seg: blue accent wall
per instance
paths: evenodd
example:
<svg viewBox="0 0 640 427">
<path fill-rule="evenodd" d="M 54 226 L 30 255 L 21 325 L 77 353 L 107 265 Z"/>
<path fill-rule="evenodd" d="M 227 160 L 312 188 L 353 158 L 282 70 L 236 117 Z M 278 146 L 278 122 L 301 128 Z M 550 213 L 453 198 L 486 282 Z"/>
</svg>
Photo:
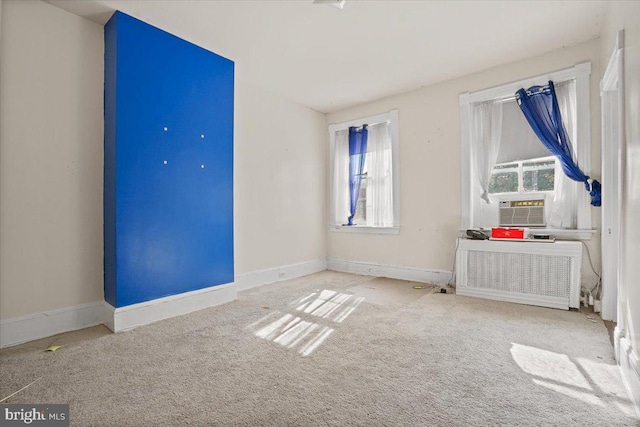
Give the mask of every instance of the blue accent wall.
<svg viewBox="0 0 640 427">
<path fill-rule="evenodd" d="M 116 12 L 105 26 L 105 151 L 104 192 L 105 300 L 116 308 L 234 281 L 233 234 L 233 152 L 234 66 L 233 62 L 120 12 Z"/>
</svg>

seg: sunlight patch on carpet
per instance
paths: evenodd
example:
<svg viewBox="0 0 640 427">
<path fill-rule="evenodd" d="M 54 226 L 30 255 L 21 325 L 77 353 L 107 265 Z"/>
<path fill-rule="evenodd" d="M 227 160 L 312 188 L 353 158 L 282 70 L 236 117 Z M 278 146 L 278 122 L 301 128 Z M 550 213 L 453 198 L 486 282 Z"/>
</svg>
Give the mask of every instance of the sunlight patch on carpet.
<svg viewBox="0 0 640 427">
<path fill-rule="evenodd" d="M 305 347 L 300 350 L 300 352 L 303 356 L 307 356 L 313 352 L 334 330 L 328 327 L 324 327 L 316 337 L 308 343 Z"/>
<path fill-rule="evenodd" d="M 614 402 L 616 407 L 625 415 L 631 418 L 637 418 L 638 416 L 635 409 L 635 407 L 630 401 L 628 402 Z"/>
<path fill-rule="evenodd" d="M 305 297 L 296 302 L 297 307 L 296 310 L 339 323 L 345 320 L 358 306 L 364 299 L 364 297 L 357 297 L 353 295 L 341 293 L 325 289 L 325 290 L 313 292 Z"/>
<path fill-rule="evenodd" d="M 304 356 L 310 355 L 333 332 L 332 328 L 308 321 L 291 314 L 286 314 L 255 331 L 254 335 L 265 340 L 273 342 L 290 349 L 297 349 L 300 354 Z"/>
<path fill-rule="evenodd" d="M 626 391 L 620 379 L 620 373 L 617 365 L 611 365 L 594 361 L 588 359 L 580 358 L 576 360 L 586 373 L 599 389 L 606 393 L 623 397 L 626 397 Z"/>
<path fill-rule="evenodd" d="M 635 411 L 632 403 L 629 399 L 621 381 L 619 368 L 615 365 L 584 358 L 571 359 L 568 355 L 519 344 L 512 342 L 511 353 L 514 360 L 525 373 L 533 376 L 533 383 L 569 397 L 597 406 L 606 406 L 601 397 L 614 400 L 615 407 L 627 416 L 633 417 Z"/>
<path fill-rule="evenodd" d="M 334 331 L 333 327 L 321 324 L 327 321 L 341 323 L 350 316 L 365 298 L 329 290 L 318 290 L 296 299 L 289 305 L 295 308 L 298 315 L 287 313 L 283 315 L 277 311 L 267 314 L 257 321 L 250 324 L 244 329 L 255 330 L 254 335 L 262 339 L 276 343 L 289 349 L 295 349 L 303 356 L 307 356 L 313 353 Z M 314 321 L 303 318 L 307 316 L 312 316 L 320 318 Z"/>
<path fill-rule="evenodd" d="M 532 375 L 559 383 L 581 388 L 592 390 L 592 388 L 587 380 L 582 374 L 576 365 L 570 359 L 567 355 L 519 344 L 512 343 L 511 352 L 513 358 L 522 370 L 528 374 Z"/>
<path fill-rule="evenodd" d="M 604 406 L 603 402 L 596 396 L 587 392 L 580 391 L 572 388 L 549 382 L 543 380 L 533 379 L 534 383 L 570 397 L 574 398 L 593 405 Z"/>
<path fill-rule="evenodd" d="M 260 324 L 271 318 L 273 318 L 280 314 L 280 312 L 278 311 L 274 311 L 264 316 L 260 319 L 252 323 L 245 328 L 246 329 L 252 329 L 256 327 Z"/>
</svg>

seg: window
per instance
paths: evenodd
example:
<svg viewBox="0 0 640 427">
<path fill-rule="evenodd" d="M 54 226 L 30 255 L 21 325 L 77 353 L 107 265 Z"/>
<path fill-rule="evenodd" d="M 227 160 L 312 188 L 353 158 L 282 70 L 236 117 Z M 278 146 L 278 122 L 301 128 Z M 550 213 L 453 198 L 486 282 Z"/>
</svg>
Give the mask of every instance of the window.
<svg viewBox="0 0 640 427">
<path fill-rule="evenodd" d="M 495 165 L 489 184 L 489 194 L 517 193 L 544 192 L 550 192 L 554 191 L 554 183 L 556 164 L 556 159 L 553 157 L 548 157 L 497 165 Z"/>
<path fill-rule="evenodd" d="M 519 178 L 519 165 L 515 163 L 510 164 L 498 165 L 495 168 L 490 180 L 489 189 L 489 194 L 510 193 L 518 192 L 520 179 Z"/>
<path fill-rule="evenodd" d="M 522 187 L 522 192 L 531 192 L 554 191 L 554 183 L 556 163 L 556 158 L 548 158 L 546 159 L 539 159 L 534 161 L 522 162 L 520 165 L 521 169 Z"/>
<path fill-rule="evenodd" d="M 331 201 L 330 224 L 332 230 L 364 232 L 397 233 L 399 224 L 398 163 L 397 110 L 387 113 L 330 126 L 331 158 Z M 363 154 L 364 162 L 362 169 L 350 169 L 349 142 L 349 128 L 361 131 L 366 128 L 367 137 L 366 150 Z M 352 219 L 352 225 L 348 225 L 348 219 L 351 214 L 351 191 L 357 190 L 357 180 L 359 180 L 359 189 L 355 212 Z"/>
<path fill-rule="evenodd" d="M 496 163 L 489 181 L 489 194 L 495 194 L 541 192 L 554 192 L 555 159 L 540 141 L 535 134 L 515 101 L 502 102 L 502 114 L 500 138 L 500 143 L 496 159 Z"/>
<path fill-rule="evenodd" d="M 590 63 L 586 62 L 567 69 L 488 89 L 460 95 L 462 163 L 461 175 L 462 183 L 462 228 L 496 226 L 498 222 L 497 202 L 500 198 L 513 199 L 532 192 L 544 193 L 547 206 L 546 213 L 553 216 L 547 222 L 556 236 L 589 239 L 593 231 L 591 227 L 590 197 L 579 184 L 566 178 L 560 166 L 532 132 L 514 99 L 515 92 L 521 88 L 547 84 L 549 80 L 554 81 L 565 127 L 570 135 L 577 162 L 588 176 L 591 172 L 590 105 Z M 478 119 L 482 113 L 491 120 Z M 525 128 L 518 124 L 518 120 L 526 122 Z M 496 104 L 501 104 L 502 110 L 492 107 Z M 485 136 L 497 134 L 498 138 L 489 138 Z M 568 229 L 565 233 L 557 229 Z M 497 149 L 495 140 L 500 141 Z M 485 135 L 480 140 L 477 135 Z M 477 153 L 487 153 L 483 157 Z M 492 202 L 487 205 L 486 198 Z"/>
<path fill-rule="evenodd" d="M 357 204 L 357 209 L 355 214 L 353 223 L 357 225 L 367 225 L 367 173 L 366 169 L 367 165 L 366 159 L 363 173 L 361 175 L 361 179 L 359 196 Z"/>
</svg>

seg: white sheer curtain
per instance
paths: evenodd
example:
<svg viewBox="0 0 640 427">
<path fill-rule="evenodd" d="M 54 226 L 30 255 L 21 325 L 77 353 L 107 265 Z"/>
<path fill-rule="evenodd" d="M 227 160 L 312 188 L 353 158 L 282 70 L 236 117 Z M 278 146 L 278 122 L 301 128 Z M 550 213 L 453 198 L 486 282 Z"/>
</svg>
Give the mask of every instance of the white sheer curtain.
<svg viewBox="0 0 640 427">
<path fill-rule="evenodd" d="M 390 124 L 386 122 L 368 126 L 367 165 L 367 225 L 377 227 L 390 227 L 394 225 L 393 210 L 392 153 L 392 147 L 390 129 Z"/>
<path fill-rule="evenodd" d="M 477 150 L 474 154 L 476 169 L 481 191 L 482 189 L 481 198 L 490 204 L 488 193 L 490 181 L 499 151 L 502 127 L 502 102 L 494 102 L 492 101 L 479 103 L 472 105 L 471 114 L 471 140 L 477 142 L 476 146 Z"/>
<path fill-rule="evenodd" d="M 549 226 L 561 228 L 576 228 L 576 222 L 577 192 L 579 184 L 566 177 L 560 165 L 560 162 L 556 162 L 554 181 L 554 189 L 555 193 L 552 207 L 548 212 L 547 222 Z M 566 82 L 560 83 L 555 85 L 556 93 L 563 123 L 574 148 L 576 144 L 576 89 L 574 79 Z"/>
<path fill-rule="evenodd" d="M 334 196 L 334 225 L 341 225 L 346 224 L 350 214 L 349 199 L 349 133 L 348 129 L 336 131 L 335 138 L 334 152 L 333 189 L 332 193 Z"/>
</svg>

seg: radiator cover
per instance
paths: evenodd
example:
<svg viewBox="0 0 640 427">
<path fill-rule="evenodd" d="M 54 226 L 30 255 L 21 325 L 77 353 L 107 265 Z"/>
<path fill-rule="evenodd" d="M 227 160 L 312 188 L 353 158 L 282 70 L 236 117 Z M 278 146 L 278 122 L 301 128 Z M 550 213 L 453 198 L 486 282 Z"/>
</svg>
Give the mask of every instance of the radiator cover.
<svg viewBox="0 0 640 427">
<path fill-rule="evenodd" d="M 562 309 L 579 308 L 580 284 L 580 272 L 582 251 L 581 242 L 557 241 L 553 243 L 533 241 L 514 242 L 510 241 L 479 241 L 459 239 L 456 266 L 457 281 L 456 288 L 457 294 Z"/>
</svg>

